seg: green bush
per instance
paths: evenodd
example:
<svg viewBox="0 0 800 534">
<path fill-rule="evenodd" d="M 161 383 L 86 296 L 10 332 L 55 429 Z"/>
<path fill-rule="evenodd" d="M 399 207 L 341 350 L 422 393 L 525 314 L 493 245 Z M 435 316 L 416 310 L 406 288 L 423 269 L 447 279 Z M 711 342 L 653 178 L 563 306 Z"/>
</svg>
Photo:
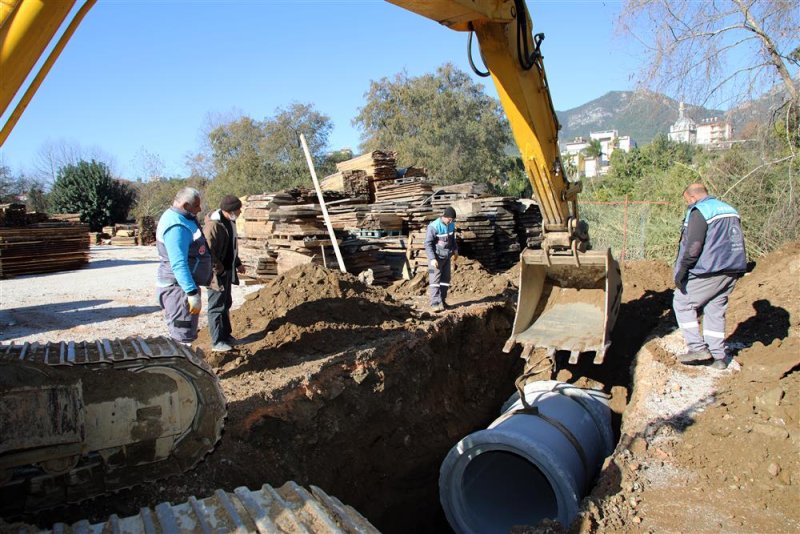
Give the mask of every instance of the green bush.
<svg viewBox="0 0 800 534">
<path fill-rule="evenodd" d="M 106 225 L 125 221 L 134 200 L 134 190 L 125 183 L 112 178 L 109 168 L 103 163 L 93 160 L 89 162 L 81 160 L 76 164 L 69 164 L 59 170 L 50 197 L 52 209 L 57 213 L 79 213 L 81 221 L 89 224 L 92 231 L 98 231 Z"/>
</svg>

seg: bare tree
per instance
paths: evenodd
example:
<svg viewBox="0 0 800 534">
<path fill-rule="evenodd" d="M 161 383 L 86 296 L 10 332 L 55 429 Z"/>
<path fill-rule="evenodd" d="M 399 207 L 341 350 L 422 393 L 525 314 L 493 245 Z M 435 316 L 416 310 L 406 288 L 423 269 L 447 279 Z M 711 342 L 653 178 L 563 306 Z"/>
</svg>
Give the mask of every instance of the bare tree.
<svg viewBox="0 0 800 534">
<path fill-rule="evenodd" d="M 797 74 L 800 27 L 800 12 L 796 0 L 626 0 L 618 22 L 619 29 L 641 42 L 647 50 L 646 65 L 639 83 L 645 87 L 672 95 L 680 99 L 704 105 L 709 102 L 731 105 L 760 95 L 781 83 L 790 101 L 798 102 L 798 91 L 792 77 Z"/>
<path fill-rule="evenodd" d="M 143 181 L 156 180 L 163 178 L 165 173 L 165 165 L 162 159 L 158 154 L 150 152 L 142 145 L 132 159 L 131 165 L 135 170 L 136 174 L 135 178 L 139 179 Z"/>
<path fill-rule="evenodd" d="M 105 163 L 113 173 L 115 159 L 98 147 L 94 146 L 87 148 L 74 141 L 61 140 L 57 141 L 50 140 L 44 143 L 39 150 L 36 157 L 34 174 L 37 181 L 46 184 L 52 184 L 55 180 L 60 169 L 68 165 L 75 165 L 82 160 L 88 161 L 93 160 Z"/>
</svg>

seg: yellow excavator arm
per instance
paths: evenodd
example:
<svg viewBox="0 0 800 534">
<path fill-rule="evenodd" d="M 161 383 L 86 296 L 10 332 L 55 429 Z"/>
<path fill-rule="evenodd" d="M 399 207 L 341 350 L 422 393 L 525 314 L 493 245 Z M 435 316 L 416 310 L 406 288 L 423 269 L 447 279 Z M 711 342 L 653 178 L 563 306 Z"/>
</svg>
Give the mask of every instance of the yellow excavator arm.
<svg viewBox="0 0 800 534">
<path fill-rule="evenodd" d="M 75 0 L 0 0 L 0 117 L 5 117 L 9 107 L 29 76 L 34 76 L 0 128 L 0 146 L 2 146 L 28 104 L 68 41 L 96 0 L 86 0 L 73 15 L 65 30 L 35 74 L 33 70 L 58 31 L 76 4 Z"/>
<path fill-rule="evenodd" d="M 546 78 L 540 46 L 544 36 L 531 34 L 532 20 L 523 0 L 386 0 L 457 31 L 473 31 L 477 37 L 481 56 L 492 77 L 510 125 L 543 219 L 543 250 L 526 250 L 522 252 L 519 294 L 515 323 L 505 351 L 519 343 L 524 347 L 522 355 L 526 360 L 534 348 L 544 348 L 551 356 L 558 350 L 570 351 L 570 363 L 575 363 L 582 352 L 594 352 L 594 363 L 601 363 L 610 344 L 610 334 L 617 315 L 621 296 L 621 280 L 618 265 L 609 251 L 588 251 L 589 237 L 578 216 L 577 195 L 581 190 L 581 183 L 568 181 L 561 162 L 558 141 L 559 126 Z"/>
<path fill-rule="evenodd" d="M 542 34 L 532 35 L 532 22 L 524 0 L 386 0 L 391 3 L 438 22 L 455 31 L 475 32 L 481 55 L 492 77 L 508 119 L 543 218 L 543 250 L 523 250 L 517 317 L 506 350 L 516 343 L 524 345 L 523 358 L 535 347 L 570 351 L 573 362 L 581 352 L 596 352 L 595 362 L 602 362 L 619 305 L 621 285 L 618 266 L 609 251 L 588 251 L 588 235 L 578 216 L 577 195 L 581 189 L 580 182 L 568 182 L 560 158 L 558 140 L 559 127 L 546 78 L 541 51 Z M 8 117 L 0 132 L 0 147 L 59 54 L 95 0 L 85 0 L 77 9 L 75 0 L 0 0 L 0 115 Z M 49 44 L 70 15 L 66 28 L 44 61 L 39 61 Z M 13 111 L 6 113 L 17 93 L 21 93 Z M 35 75 L 30 74 L 37 63 L 42 65 Z M 21 89 L 31 75 L 27 88 Z"/>
<path fill-rule="evenodd" d="M 558 142 L 558 122 L 551 99 L 539 48 L 542 36 L 533 37 L 528 29 L 533 26 L 523 0 L 507 0 L 503 1 L 441 0 L 426 1 L 406 0 L 386 0 L 392 3 L 438 22 L 452 29 L 460 31 L 474 31 L 478 39 L 481 55 L 492 77 L 508 119 L 528 176 L 542 213 L 546 248 L 570 248 L 576 239 L 580 242 L 584 240 L 573 236 L 577 224 L 569 222 L 575 219 L 575 194 L 581 189 L 579 184 L 570 184 L 567 180 L 561 163 Z"/>
</svg>

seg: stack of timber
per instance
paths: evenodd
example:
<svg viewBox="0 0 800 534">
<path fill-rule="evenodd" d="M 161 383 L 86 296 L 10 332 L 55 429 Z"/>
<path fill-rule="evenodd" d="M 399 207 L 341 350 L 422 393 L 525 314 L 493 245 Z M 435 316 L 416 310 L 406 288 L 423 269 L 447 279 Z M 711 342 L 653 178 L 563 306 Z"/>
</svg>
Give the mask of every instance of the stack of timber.
<svg viewBox="0 0 800 534">
<path fill-rule="evenodd" d="M 406 226 L 409 233 L 421 230 L 425 230 L 430 222 L 436 219 L 441 213 L 436 211 L 430 206 L 415 206 L 406 208 Z"/>
<path fill-rule="evenodd" d="M 360 228 L 360 224 L 364 217 L 370 214 L 371 210 L 369 204 L 354 204 L 346 205 L 338 204 L 340 205 L 327 206 L 330 220 L 334 229 L 346 231 L 356 231 Z"/>
<path fill-rule="evenodd" d="M 24 204 L 14 203 L 9 204 L 0 204 L 0 226 L 24 226 L 28 224 L 27 217 L 26 208 Z"/>
<path fill-rule="evenodd" d="M 370 195 L 370 178 L 365 170 L 359 169 L 341 171 L 325 177 L 320 184 L 322 191 L 334 191 L 341 192 L 352 198 L 361 197 L 368 199 Z"/>
<path fill-rule="evenodd" d="M 341 241 L 339 245 L 346 271 L 351 274 L 358 275 L 367 270 L 371 271 L 372 282 L 378 285 L 389 285 L 393 280 L 393 272 L 382 251 L 383 245 L 378 239 L 364 239 L 351 237 Z M 335 258 L 333 264 L 335 269 Z"/>
<path fill-rule="evenodd" d="M 529 199 L 520 199 L 517 203 L 517 211 L 516 215 L 517 225 L 517 232 L 521 247 L 525 248 L 540 249 L 543 238 L 542 233 L 542 216 L 538 205 L 535 200 Z"/>
<path fill-rule="evenodd" d="M 510 197 L 488 197 L 474 200 L 464 200 L 452 203 L 458 215 L 457 226 L 460 230 L 460 249 L 464 256 L 477 260 L 485 268 L 490 271 L 504 270 L 514 265 L 519 260 L 520 245 L 517 235 L 517 223 L 515 217 L 517 210 L 517 200 Z"/>
<path fill-rule="evenodd" d="M 375 198 L 376 189 L 381 182 L 394 180 L 397 176 L 396 161 L 396 153 L 391 151 L 372 151 L 346 161 L 335 164 L 338 171 L 343 173 L 347 171 L 363 171 L 366 175 L 369 187 L 369 201 L 373 202 Z"/>
<path fill-rule="evenodd" d="M 404 278 L 406 273 L 410 273 L 410 266 L 408 262 L 407 254 L 409 239 L 406 235 L 383 237 L 373 241 L 380 245 L 380 251 L 383 261 L 390 267 L 392 279 L 397 280 Z"/>
<path fill-rule="evenodd" d="M 376 202 L 394 201 L 414 203 L 421 203 L 428 199 L 433 193 L 433 186 L 425 177 L 405 177 L 379 183 L 375 195 Z"/>
<path fill-rule="evenodd" d="M 20 227 L 0 227 L 0 277 L 5 278 L 15 276 L 77 269 L 89 262 L 89 225 L 55 221 Z"/>
<path fill-rule="evenodd" d="M 138 227 L 134 224 L 116 224 L 114 227 L 113 237 L 111 239 L 110 244 L 116 246 L 138 246 Z"/>
<path fill-rule="evenodd" d="M 406 245 L 406 268 L 408 272 L 404 271 L 404 278 L 409 279 L 419 272 L 427 272 L 428 260 L 427 254 L 424 247 L 424 243 L 426 230 L 422 229 L 410 233 Z"/>
<path fill-rule="evenodd" d="M 51 220 L 78 224 L 81 223 L 81 217 L 80 213 L 65 213 L 63 214 L 52 214 L 47 217 Z"/>
<path fill-rule="evenodd" d="M 365 214 L 358 226 L 361 235 L 365 235 L 369 237 L 382 237 L 385 235 L 398 235 L 402 232 L 404 219 L 402 214 L 398 214 L 393 211 L 390 212 L 384 211 L 379 207 L 374 209 L 369 213 Z M 376 235 L 369 235 L 374 232 Z"/>
<path fill-rule="evenodd" d="M 466 199 L 473 199 L 486 196 L 488 192 L 488 186 L 485 184 L 481 184 L 474 182 L 450 185 L 444 186 L 439 186 L 430 198 L 430 205 L 439 213 L 446 207 L 451 206 L 454 201 Z"/>
<path fill-rule="evenodd" d="M 270 211 L 269 206 L 275 194 L 248 195 L 243 202 L 241 217 L 244 221 L 242 230 L 239 234 L 242 246 L 260 249 L 264 249 L 264 242 L 272 233 L 273 224 L 269 218 Z M 240 228 L 237 224 L 237 230 Z"/>
<path fill-rule="evenodd" d="M 331 241 L 326 228 L 320 217 L 321 210 L 318 204 L 306 203 L 312 198 L 306 191 L 294 190 L 275 194 L 269 206 L 269 217 L 273 224 L 272 233 L 267 239 L 268 249 L 276 254 L 277 274 L 281 275 L 295 266 L 313 262 L 326 266 L 335 266 L 336 260 Z"/>
<path fill-rule="evenodd" d="M 340 172 L 361 170 L 365 172 L 367 176 L 375 182 L 395 178 L 397 173 L 396 164 L 396 153 L 391 151 L 372 151 L 342 162 L 336 164 L 337 170 Z"/>
</svg>

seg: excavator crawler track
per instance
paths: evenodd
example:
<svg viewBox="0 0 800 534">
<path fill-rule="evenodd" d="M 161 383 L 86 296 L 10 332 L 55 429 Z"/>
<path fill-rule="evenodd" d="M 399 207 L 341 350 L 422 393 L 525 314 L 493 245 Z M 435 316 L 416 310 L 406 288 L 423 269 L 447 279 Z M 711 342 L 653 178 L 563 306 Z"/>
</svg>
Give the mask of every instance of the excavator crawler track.
<svg viewBox="0 0 800 534">
<path fill-rule="evenodd" d="M 0 344 L 0 515 L 11 517 L 76 502 L 180 473 L 194 467 L 219 442 L 226 413 L 226 404 L 218 379 L 208 365 L 189 348 L 164 337 L 75 342 Z"/>
<path fill-rule="evenodd" d="M 48 530 L 41 530 L 32 526 L 16 524 L 14 532 L 25 534 L 36 532 L 43 534 L 57 533 L 64 534 L 122 532 L 130 534 L 164 533 L 189 534 L 198 532 L 330 534 L 378 534 L 378 530 L 356 510 L 314 486 L 310 486 L 310 491 L 290 480 L 278 489 L 266 484 L 256 491 L 241 486 L 232 492 L 216 490 L 213 496 L 202 499 L 190 497 L 187 502 L 175 505 L 164 502 L 153 507 L 141 508 L 139 514 L 124 518 L 113 515 L 105 522 L 92 524 L 86 519 L 70 525 L 58 523 Z"/>
</svg>

